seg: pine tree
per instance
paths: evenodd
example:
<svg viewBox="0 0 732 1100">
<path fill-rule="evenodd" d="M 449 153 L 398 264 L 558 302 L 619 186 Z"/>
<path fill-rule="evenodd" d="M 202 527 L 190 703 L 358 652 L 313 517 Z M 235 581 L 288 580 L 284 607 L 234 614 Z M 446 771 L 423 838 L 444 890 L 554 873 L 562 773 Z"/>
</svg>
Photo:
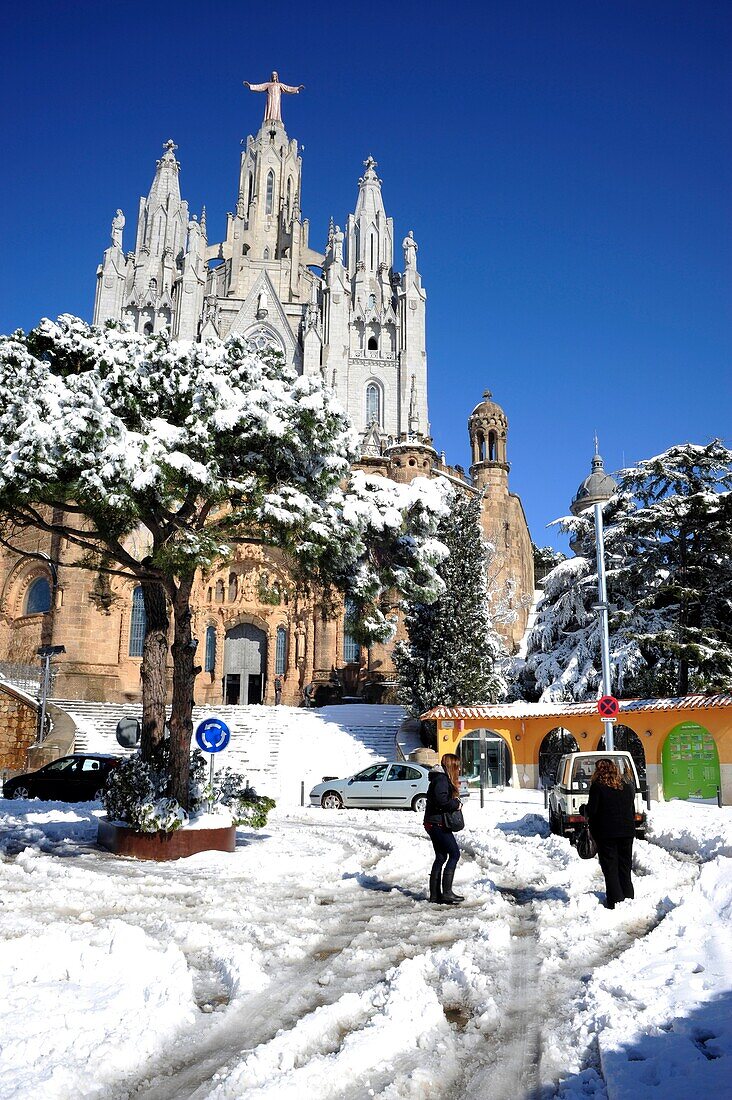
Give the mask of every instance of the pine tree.
<svg viewBox="0 0 732 1100">
<path fill-rule="evenodd" d="M 717 692 L 732 689 L 732 453 L 718 440 L 704 446 L 681 444 L 621 472 L 616 495 L 604 509 L 612 690 L 619 697 L 685 695 L 690 691 Z M 577 555 L 558 565 L 547 575 L 523 661 L 513 662 L 513 694 L 529 699 L 578 700 L 596 697 L 601 682 L 599 622 L 593 607 L 598 597 L 592 516 L 585 514 L 557 521 L 571 534 Z"/>
<path fill-rule="evenodd" d="M 629 682 L 629 689 L 641 693 L 686 695 L 691 691 L 726 691 L 732 688 L 732 459 L 732 452 L 717 439 L 705 446 L 684 443 L 620 472 L 619 494 L 633 504 L 619 518 L 609 540 L 620 561 L 617 583 L 634 596 L 631 605 L 617 613 L 614 626 L 636 642 L 643 656 L 643 666 Z"/>
<path fill-rule="evenodd" d="M 408 641 L 397 644 L 394 655 L 403 698 L 416 716 L 439 704 L 454 705 L 495 702 L 505 691 L 505 682 L 496 666 L 503 652 L 503 645 L 493 626 L 486 576 L 486 546 L 479 527 L 480 499 L 457 491 L 452 498 L 450 514 L 440 522 L 436 537 L 449 548 L 449 554 L 437 567 L 446 590 L 433 603 L 415 602 L 408 604 L 405 619 Z"/>
</svg>

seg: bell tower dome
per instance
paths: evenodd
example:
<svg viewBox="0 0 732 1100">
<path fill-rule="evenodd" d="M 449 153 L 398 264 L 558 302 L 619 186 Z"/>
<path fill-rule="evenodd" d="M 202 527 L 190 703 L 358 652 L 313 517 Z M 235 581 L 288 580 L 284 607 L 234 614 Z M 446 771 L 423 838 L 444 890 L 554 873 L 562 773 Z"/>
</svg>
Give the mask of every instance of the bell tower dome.
<svg viewBox="0 0 732 1100">
<path fill-rule="evenodd" d="M 472 462 L 470 473 L 477 488 L 482 489 L 489 488 L 507 491 L 509 464 L 507 460 L 507 443 L 508 421 L 503 409 L 493 401 L 491 391 L 487 389 L 483 396 L 483 401 L 475 407 L 470 416 L 468 422 Z"/>
</svg>

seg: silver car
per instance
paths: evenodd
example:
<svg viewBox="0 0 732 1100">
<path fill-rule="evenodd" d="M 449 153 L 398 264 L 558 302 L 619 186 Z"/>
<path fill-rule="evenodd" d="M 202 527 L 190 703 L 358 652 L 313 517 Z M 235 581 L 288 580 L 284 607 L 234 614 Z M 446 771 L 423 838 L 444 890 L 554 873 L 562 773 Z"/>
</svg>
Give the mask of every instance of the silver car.
<svg viewBox="0 0 732 1100">
<path fill-rule="evenodd" d="M 407 762 L 383 762 L 372 765 L 351 777 L 341 779 L 327 779 L 313 787 L 310 793 L 310 804 L 328 809 L 339 809 L 344 807 L 412 809 L 418 813 L 424 813 L 429 782 L 430 766 Z M 470 796 L 467 782 L 461 778 L 461 799 Z"/>
</svg>

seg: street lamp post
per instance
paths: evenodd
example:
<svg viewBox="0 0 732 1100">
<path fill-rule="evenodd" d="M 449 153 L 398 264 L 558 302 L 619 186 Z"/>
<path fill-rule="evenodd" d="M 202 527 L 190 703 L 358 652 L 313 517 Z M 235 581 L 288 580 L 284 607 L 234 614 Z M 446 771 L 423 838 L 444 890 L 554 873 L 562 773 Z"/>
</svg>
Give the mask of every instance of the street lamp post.
<svg viewBox="0 0 732 1100">
<path fill-rule="evenodd" d="M 47 701 L 50 688 L 50 670 L 51 658 L 67 651 L 63 645 L 49 645 L 39 647 L 36 652 L 42 661 L 43 667 L 40 689 L 40 702 L 41 706 L 39 720 L 39 727 L 37 740 L 40 745 L 45 737 L 45 728 Z"/>
<path fill-rule="evenodd" d="M 607 696 L 612 694 L 610 663 L 608 609 L 603 528 L 603 507 L 613 495 L 617 487 L 615 481 L 604 470 L 603 460 L 598 452 L 598 442 L 595 436 L 595 452 L 592 462 L 592 472 L 581 484 L 571 505 L 571 511 L 576 517 L 592 508 L 594 513 L 598 586 L 598 603 L 593 606 L 599 615 L 601 661 L 603 694 Z M 603 718 L 605 748 L 611 752 L 614 748 L 613 719 Z"/>
</svg>

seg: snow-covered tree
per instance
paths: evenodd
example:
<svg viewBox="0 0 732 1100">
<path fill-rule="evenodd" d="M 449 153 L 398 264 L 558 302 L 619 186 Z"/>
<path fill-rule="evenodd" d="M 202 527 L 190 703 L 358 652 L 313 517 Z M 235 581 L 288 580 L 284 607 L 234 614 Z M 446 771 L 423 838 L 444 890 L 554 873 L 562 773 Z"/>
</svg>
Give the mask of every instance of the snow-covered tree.
<svg viewBox="0 0 732 1100">
<path fill-rule="evenodd" d="M 604 510 L 612 691 L 620 697 L 686 694 L 693 691 L 724 691 L 732 685 L 732 453 L 717 440 L 706 446 L 683 444 L 620 472 L 617 494 Z M 526 659 L 514 665 L 514 691 L 525 698 L 546 700 L 585 699 L 596 696 L 601 683 L 599 620 L 593 605 L 598 601 L 593 516 L 587 513 L 558 521 L 572 536 L 578 555 L 559 564 L 546 576 L 534 623 L 528 638 Z"/>
<path fill-rule="evenodd" d="M 453 705 L 494 702 L 502 695 L 506 685 L 496 665 L 503 653 L 503 644 L 495 630 L 491 616 L 487 577 L 486 547 L 480 528 L 480 498 L 453 490 L 450 510 L 440 523 L 437 537 L 449 548 L 449 554 L 438 567 L 445 591 L 433 602 L 414 601 L 408 602 L 405 621 L 408 640 L 395 646 L 394 658 L 404 699 L 416 715 L 438 704 Z"/>
<path fill-rule="evenodd" d="M 234 541 L 257 539 L 288 551 L 297 583 L 324 591 L 348 592 L 357 610 L 359 635 L 365 641 L 389 638 L 394 626 L 381 606 L 382 594 L 394 588 L 410 597 L 429 600 L 442 590 L 436 567 L 444 550 L 433 535 L 443 507 L 440 483 L 419 478 L 407 487 L 349 471 L 355 442 L 347 419 L 319 377 L 299 376 L 275 355 L 257 356 L 240 336 L 202 343 L 178 342 L 164 334 L 151 338 L 117 327 L 93 328 L 67 315 L 56 322 L 44 321 L 36 330 L 0 339 L 0 511 L 5 517 L 4 544 L 15 551 L 14 532 L 28 525 L 63 537 L 82 551 L 81 566 L 137 579 L 156 611 L 156 658 L 165 657 L 168 604 L 173 616 L 173 688 L 169 758 L 170 795 L 186 807 L 195 674 L 190 598 L 196 572 L 229 555 Z M 143 682 L 143 697 L 158 690 L 155 730 L 162 731 L 164 715 L 157 676 Z"/>
<path fill-rule="evenodd" d="M 619 473 L 619 495 L 631 503 L 620 515 L 608 541 L 618 560 L 617 585 L 629 594 L 629 606 L 618 609 L 613 626 L 639 646 L 644 663 L 626 683 L 631 692 L 684 695 L 692 691 L 723 691 L 732 689 L 732 452 L 717 439 L 706 445 L 680 444 Z"/>
</svg>

